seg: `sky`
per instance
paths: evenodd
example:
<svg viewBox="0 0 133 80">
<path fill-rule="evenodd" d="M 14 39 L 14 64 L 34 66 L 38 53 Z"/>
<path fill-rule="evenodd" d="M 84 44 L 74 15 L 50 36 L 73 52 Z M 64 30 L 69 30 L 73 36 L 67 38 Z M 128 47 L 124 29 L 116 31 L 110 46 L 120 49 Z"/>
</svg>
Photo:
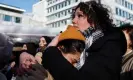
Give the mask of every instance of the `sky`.
<svg viewBox="0 0 133 80">
<path fill-rule="evenodd" d="M 22 9 L 26 10 L 27 14 L 28 13 L 32 12 L 32 5 L 38 2 L 40 0 L 0 0 L 0 3 L 2 3 L 13 6 L 18 7 Z"/>
</svg>

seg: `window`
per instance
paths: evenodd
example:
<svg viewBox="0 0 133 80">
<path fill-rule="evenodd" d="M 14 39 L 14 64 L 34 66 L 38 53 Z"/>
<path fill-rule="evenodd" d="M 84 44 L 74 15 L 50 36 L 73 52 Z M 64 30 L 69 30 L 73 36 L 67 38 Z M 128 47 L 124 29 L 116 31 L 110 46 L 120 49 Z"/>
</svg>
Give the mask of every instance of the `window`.
<svg viewBox="0 0 133 80">
<path fill-rule="evenodd" d="M 133 10 L 133 4 L 131 4 L 131 10 Z"/>
<path fill-rule="evenodd" d="M 118 8 L 116 8 L 116 13 L 118 16 Z"/>
<path fill-rule="evenodd" d="M 123 11 L 123 17 L 125 17 L 125 11 Z"/>
<path fill-rule="evenodd" d="M 122 14 L 121 9 L 119 9 L 119 16 L 123 15 Z"/>
<path fill-rule="evenodd" d="M 122 1 L 122 5 L 124 6 L 125 1 L 123 0 Z"/>
<path fill-rule="evenodd" d="M 21 18 L 19 17 L 15 17 L 15 23 L 21 23 Z"/>
<path fill-rule="evenodd" d="M 130 9 L 130 3 L 128 3 L 128 9 Z"/>
<path fill-rule="evenodd" d="M 65 6 L 67 6 L 67 2 L 65 2 Z"/>
<path fill-rule="evenodd" d="M 78 0 L 75 0 L 75 2 L 78 2 Z"/>
<path fill-rule="evenodd" d="M 68 5 L 70 5 L 70 0 L 66 1 L 68 2 Z"/>
<path fill-rule="evenodd" d="M 4 21 L 11 21 L 12 17 L 8 15 L 5 15 L 4 17 Z"/>
<path fill-rule="evenodd" d="M 60 27 L 60 20 L 58 23 L 58 27 Z"/>
<path fill-rule="evenodd" d="M 127 1 L 125 1 L 125 7 L 127 7 Z"/>
</svg>

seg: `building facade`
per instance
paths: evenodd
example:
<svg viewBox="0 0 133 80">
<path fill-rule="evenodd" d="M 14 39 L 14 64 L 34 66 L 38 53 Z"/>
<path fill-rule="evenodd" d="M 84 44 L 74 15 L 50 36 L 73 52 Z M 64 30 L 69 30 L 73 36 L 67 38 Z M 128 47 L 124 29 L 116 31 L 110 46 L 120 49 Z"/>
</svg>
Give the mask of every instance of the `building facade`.
<svg viewBox="0 0 133 80">
<path fill-rule="evenodd" d="M 48 2 L 47 7 L 47 17 L 46 15 L 47 19 L 46 25 L 49 27 L 57 28 L 58 27 L 65 27 L 66 25 L 71 24 L 72 21 L 71 16 L 72 11 L 73 7 L 77 5 L 80 1 L 81 0 L 47 0 L 47 4 Z"/>
<path fill-rule="evenodd" d="M 18 25 L 22 23 L 22 19 L 23 15 L 22 15 L 25 11 L 25 10 L 12 6 L 7 5 L 3 4 L 0 4 L 0 24 L 11 25 Z"/>
<path fill-rule="evenodd" d="M 45 16 L 46 18 L 46 25 L 47 27 L 58 28 L 60 27 L 65 28 L 66 26 L 67 25 L 72 23 L 71 15 L 73 7 L 75 7 L 79 2 L 84 1 L 82 2 L 88 1 L 90 0 L 40 0 L 40 2 L 45 1 L 48 3 L 44 5 L 47 5 L 45 9 L 47 10 L 45 10 L 46 12 Z M 108 5 L 106 7 L 111 11 L 110 15 L 113 20 L 114 24 L 116 24 L 118 26 L 124 23 L 133 23 L 133 0 L 95 0 L 102 4 Z"/>
<path fill-rule="evenodd" d="M 113 19 L 114 23 L 118 26 L 123 24 L 124 23 L 129 23 L 133 24 L 133 0 L 101 0 L 102 5 L 103 4 L 105 4 L 110 8 L 108 9 L 112 12 L 110 14 Z"/>
</svg>

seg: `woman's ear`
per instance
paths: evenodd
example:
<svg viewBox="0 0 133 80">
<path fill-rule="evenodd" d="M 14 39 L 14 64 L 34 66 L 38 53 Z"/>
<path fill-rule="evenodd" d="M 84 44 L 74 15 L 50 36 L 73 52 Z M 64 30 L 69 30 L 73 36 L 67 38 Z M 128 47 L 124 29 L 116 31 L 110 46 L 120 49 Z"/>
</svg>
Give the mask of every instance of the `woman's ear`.
<svg viewBox="0 0 133 80">
<path fill-rule="evenodd" d="M 64 49 L 64 46 L 58 46 L 59 51 L 60 50 Z"/>
</svg>

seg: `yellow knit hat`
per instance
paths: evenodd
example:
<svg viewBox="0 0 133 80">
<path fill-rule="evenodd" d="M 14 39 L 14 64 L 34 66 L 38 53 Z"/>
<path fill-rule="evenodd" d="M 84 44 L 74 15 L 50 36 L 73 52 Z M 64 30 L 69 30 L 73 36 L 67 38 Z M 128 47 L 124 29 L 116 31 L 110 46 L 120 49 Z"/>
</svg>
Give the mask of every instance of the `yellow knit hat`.
<svg viewBox="0 0 133 80">
<path fill-rule="evenodd" d="M 67 29 L 62 33 L 60 35 L 58 41 L 59 39 L 59 42 L 63 40 L 69 39 L 73 39 L 85 41 L 85 38 L 81 32 L 77 30 L 74 26 L 68 25 Z"/>
</svg>

